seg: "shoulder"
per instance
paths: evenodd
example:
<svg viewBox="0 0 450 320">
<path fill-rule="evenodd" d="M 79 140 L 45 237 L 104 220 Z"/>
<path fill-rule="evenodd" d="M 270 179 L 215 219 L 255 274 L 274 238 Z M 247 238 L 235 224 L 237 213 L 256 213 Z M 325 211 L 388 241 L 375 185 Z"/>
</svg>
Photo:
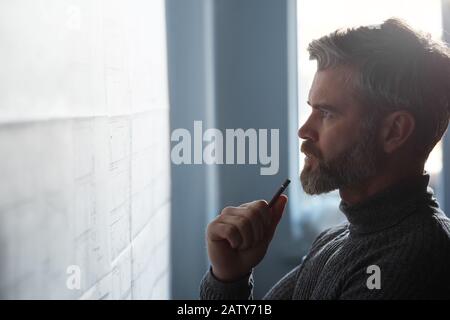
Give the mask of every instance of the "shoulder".
<svg viewBox="0 0 450 320">
<path fill-rule="evenodd" d="M 421 276 L 417 274 L 428 274 L 435 278 L 439 275 L 444 276 L 449 279 L 447 272 L 450 268 L 450 221 L 441 210 L 437 210 L 431 213 L 417 213 L 414 222 L 405 224 L 403 227 L 397 228 L 384 232 L 377 237 L 380 245 L 378 245 L 372 241 L 373 247 L 377 250 L 367 250 L 365 257 L 367 262 L 372 262 L 384 267 L 385 271 L 395 277 L 400 273 L 409 278 Z"/>
<path fill-rule="evenodd" d="M 359 257 L 349 270 L 347 279 L 344 285 L 342 298 L 353 298 L 357 297 L 391 299 L 409 299 L 450 298 L 450 276 L 447 272 L 450 268 L 450 220 L 438 209 L 434 213 L 413 217 L 402 229 L 394 228 L 377 237 L 378 242 L 371 241 L 364 254 Z M 377 273 L 380 280 L 380 290 L 371 290 L 367 283 L 371 280 Z"/>
<path fill-rule="evenodd" d="M 342 235 L 348 233 L 349 229 L 349 224 L 347 223 L 344 223 L 337 225 L 327 229 L 323 231 L 317 236 L 312 245 L 312 249 L 319 247 L 320 247 Z"/>
<path fill-rule="evenodd" d="M 426 231 L 429 231 L 429 237 L 436 238 L 436 241 L 441 241 L 449 245 L 450 243 L 450 219 L 446 216 L 444 212 L 437 208 L 434 209 L 430 219 L 428 219 L 425 225 Z"/>
<path fill-rule="evenodd" d="M 400 242 L 405 249 L 419 255 L 424 255 L 428 256 L 434 252 L 439 254 L 441 259 L 443 258 L 442 254 L 445 256 L 450 255 L 450 220 L 439 208 L 433 208 L 432 212 L 420 212 L 416 214 L 414 224 L 407 225 L 408 230 L 405 233 Z"/>
</svg>

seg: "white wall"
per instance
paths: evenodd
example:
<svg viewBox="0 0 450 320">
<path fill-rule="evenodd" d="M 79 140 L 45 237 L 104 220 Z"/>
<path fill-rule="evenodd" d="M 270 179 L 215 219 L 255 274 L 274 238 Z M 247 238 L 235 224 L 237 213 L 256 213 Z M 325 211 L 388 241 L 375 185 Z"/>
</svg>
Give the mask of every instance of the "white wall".
<svg viewBox="0 0 450 320">
<path fill-rule="evenodd" d="M 164 0 L 6 0 L 0 2 L 0 298 L 125 299 L 169 298 L 169 231 L 170 221 L 169 140 Z M 76 285 L 77 268 L 66 270 L 71 266 L 78 266 L 80 273 L 80 289 L 69 289 L 67 284 Z"/>
</svg>

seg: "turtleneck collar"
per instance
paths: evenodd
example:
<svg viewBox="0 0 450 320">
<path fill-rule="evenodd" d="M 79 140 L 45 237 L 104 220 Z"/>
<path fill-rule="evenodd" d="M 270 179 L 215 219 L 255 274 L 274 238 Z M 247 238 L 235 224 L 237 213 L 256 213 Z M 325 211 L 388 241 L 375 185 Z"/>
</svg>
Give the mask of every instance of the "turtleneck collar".
<svg viewBox="0 0 450 320">
<path fill-rule="evenodd" d="M 339 207 L 341 211 L 345 214 L 350 224 L 350 233 L 370 233 L 379 231 L 395 225 L 412 213 L 420 206 L 426 204 L 439 207 L 433 195 L 433 190 L 428 185 L 430 177 L 426 172 L 422 175 L 406 179 L 370 197 L 364 201 L 354 205 L 350 205 L 341 200 Z"/>
</svg>

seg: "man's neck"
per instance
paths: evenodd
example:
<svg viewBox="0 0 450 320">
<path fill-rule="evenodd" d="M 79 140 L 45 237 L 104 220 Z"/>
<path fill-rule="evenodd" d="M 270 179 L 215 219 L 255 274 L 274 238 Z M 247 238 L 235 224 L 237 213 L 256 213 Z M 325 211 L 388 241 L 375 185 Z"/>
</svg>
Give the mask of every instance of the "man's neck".
<svg viewBox="0 0 450 320">
<path fill-rule="evenodd" d="M 402 171 L 398 169 L 395 174 L 391 171 L 379 174 L 356 185 L 349 186 L 345 187 L 339 189 L 340 196 L 343 201 L 350 205 L 354 205 L 360 203 L 364 201 L 368 198 L 380 192 L 393 185 L 394 185 L 407 178 L 420 175 L 423 173 L 423 167 L 409 170 Z"/>
</svg>

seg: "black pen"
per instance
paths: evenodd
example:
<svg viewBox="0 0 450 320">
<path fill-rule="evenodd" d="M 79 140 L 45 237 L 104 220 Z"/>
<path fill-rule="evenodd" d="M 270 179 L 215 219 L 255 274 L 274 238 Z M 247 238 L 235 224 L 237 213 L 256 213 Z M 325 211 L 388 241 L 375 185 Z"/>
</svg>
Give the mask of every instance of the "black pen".
<svg viewBox="0 0 450 320">
<path fill-rule="evenodd" d="M 273 206 L 279 197 L 287 187 L 289 185 L 290 181 L 289 179 L 286 179 L 279 189 L 277 191 L 269 203 L 268 206 L 270 209 Z"/>
</svg>

